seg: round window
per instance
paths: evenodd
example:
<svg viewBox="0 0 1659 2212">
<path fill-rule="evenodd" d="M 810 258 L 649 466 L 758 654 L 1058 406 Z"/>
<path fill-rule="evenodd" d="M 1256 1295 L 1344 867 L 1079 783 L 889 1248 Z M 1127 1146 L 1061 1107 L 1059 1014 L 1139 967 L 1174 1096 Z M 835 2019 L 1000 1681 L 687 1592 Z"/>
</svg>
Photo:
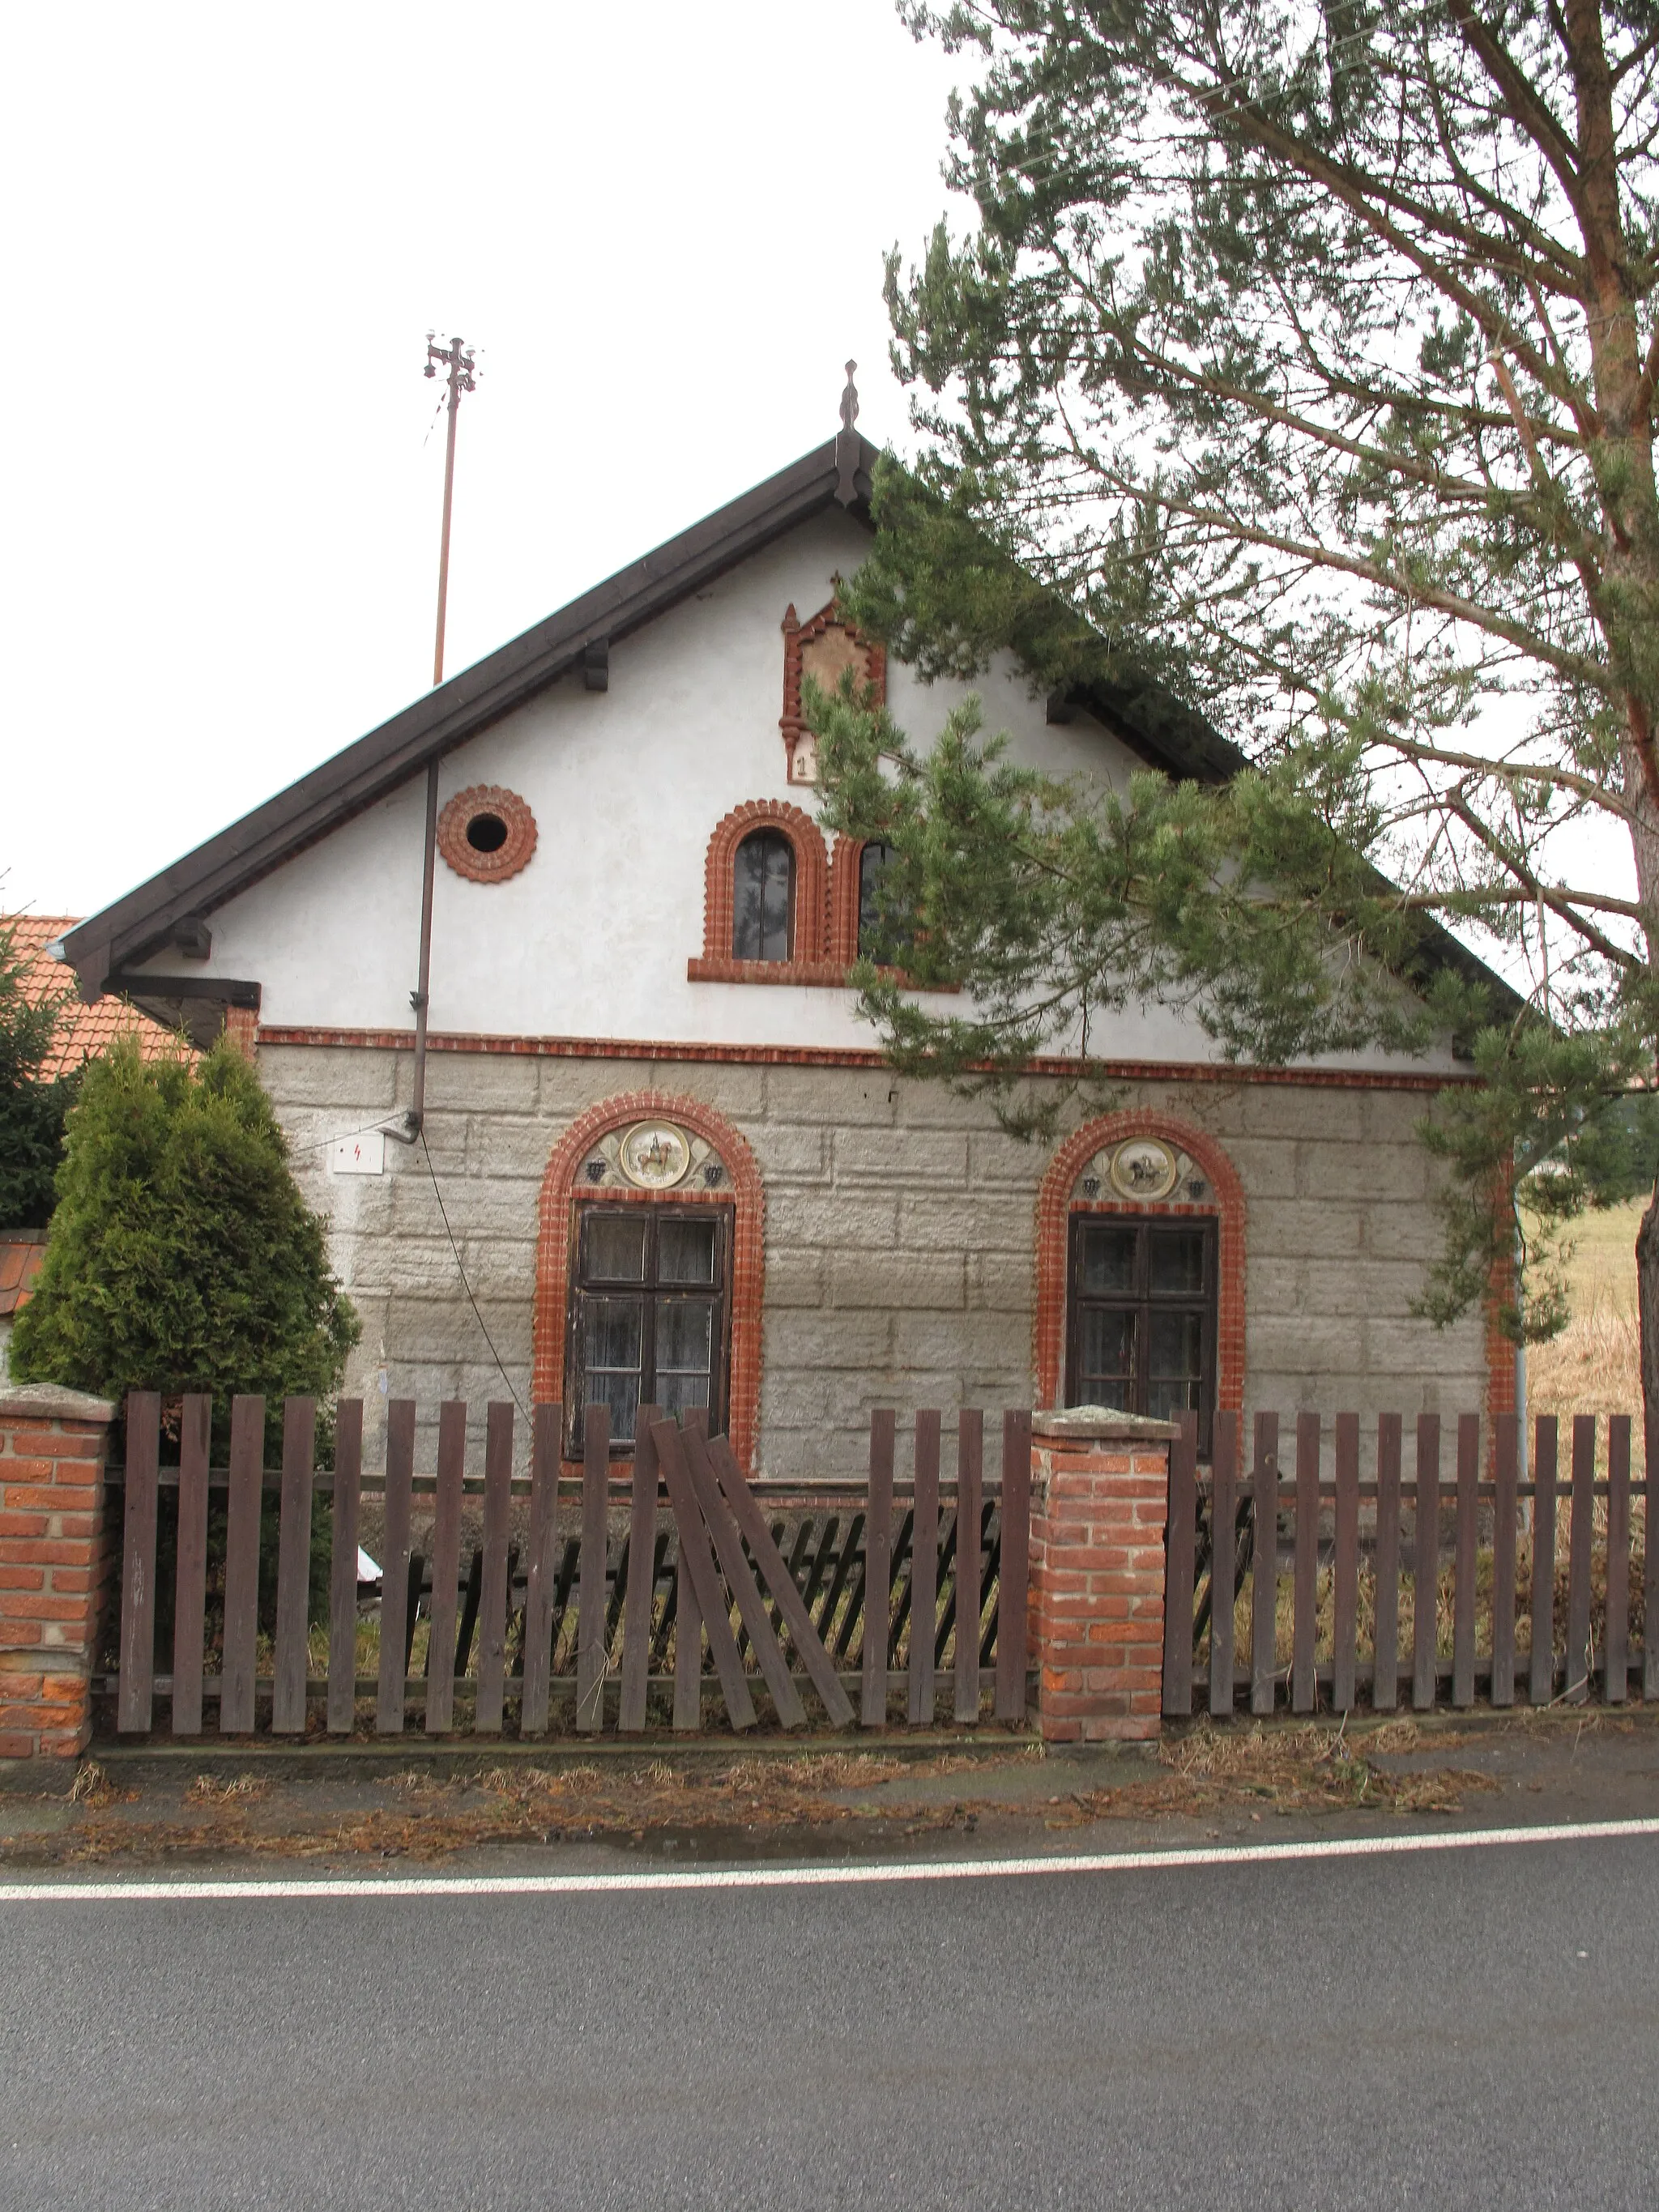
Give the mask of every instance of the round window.
<svg viewBox="0 0 1659 2212">
<path fill-rule="evenodd" d="M 532 859 L 537 845 L 537 824 L 528 805 L 515 793 L 498 787 L 478 786 L 458 793 L 445 805 L 439 820 L 438 847 L 450 868 L 466 879 L 481 883 L 499 883 L 520 872 Z"/>
</svg>

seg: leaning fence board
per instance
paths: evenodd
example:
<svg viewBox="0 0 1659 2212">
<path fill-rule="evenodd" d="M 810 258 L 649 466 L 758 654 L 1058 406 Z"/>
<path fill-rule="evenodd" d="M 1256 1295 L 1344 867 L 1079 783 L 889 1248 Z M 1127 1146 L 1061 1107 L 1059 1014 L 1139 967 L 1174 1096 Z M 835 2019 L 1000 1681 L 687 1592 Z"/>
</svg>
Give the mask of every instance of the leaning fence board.
<svg viewBox="0 0 1659 2212">
<path fill-rule="evenodd" d="M 884 1726 L 886 1718 L 888 1643 L 890 1606 L 895 1416 L 891 1409 L 878 1408 L 872 1413 L 866 1531 L 866 1561 L 860 1721 L 865 1728 Z"/>
<path fill-rule="evenodd" d="M 852 1725 L 854 1709 L 836 1674 L 833 1662 L 813 1626 L 806 1603 L 779 1552 L 757 1499 L 743 1476 L 726 1438 L 720 1437 L 711 1443 L 710 1455 L 720 1486 L 787 1627 L 797 1654 L 825 1706 L 830 1720 L 840 1729 Z"/>
<path fill-rule="evenodd" d="M 641 1406 L 636 1417 L 628 1553 L 628 1576 L 623 1628 L 623 1657 L 618 1727 L 622 1733 L 638 1733 L 643 1729 L 647 1720 L 648 1668 L 655 1577 L 655 1534 L 659 1484 L 656 1449 L 651 1430 L 663 1418 L 659 1407 Z"/>
<path fill-rule="evenodd" d="M 503 1725 L 507 1621 L 508 1519 L 513 1453 L 514 1407 L 511 1401 L 495 1401 L 487 1408 L 484 1501 L 478 1627 L 478 1671 L 475 1727 L 479 1733 L 498 1733 Z"/>
<path fill-rule="evenodd" d="M 332 1734 L 349 1734 L 355 1721 L 357 1563 L 362 1454 L 362 1401 L 340 1400 L 336 1411 L 326 1728 Z"/>
<path fill-rule="evenodd" d="M 1356 1661 L 1358 1547 L 1358 1485 L 1359 1425 L 1356 1413 L 1338 1413 L 1334 1427 L 1334 1550 L 1333 1579 L 1333 1706 L 1340 1714 L 1352 1711 L 1354 1703 Z"/>
<path fill-rule="evenodd" d="M 315 1419 L 315 1398 L 295 1395 L 285 1401 L 278 1550 L 278 1574 L 271 1727 L 274 1734 L 304 1734 L 308 1656 L 307 1637 Z"/>
<path fill-rule="evenodd" d="M 120 1687 L 118 1702 L 118 1727 L 124 1731 L 147 1732 L 152 1724 L 157 1537 L 157 1508 L 161 1400 L 158 1393 L 134 1391 L 127 1398 L 127 1472 L 123 1553 Z"/>
<path fill-rule="evenodd" d="M 1196 1475 L 1196 1415 L 1183 1414 L 1170 1449 L 1162 1710 L 1167 1715 L 1189 1717 L 1192 1702 L 1192 1656 L 1197 1498 Z"/>
<path fill-rule="evenodd" d="M 210 1432 L 212 1401 L 206 1393 L 185 1395 L 181 1412 L 180 1459 L 177 1529 L 177 1574 L 171 1712 L 173 1734 L 178 1736 L 198 1735 L 202 1729 Z"/>
<path fill-rule="evenodd" d="M 263 1396 L 239 1395 L 233 1400 L 229 1467 L 223 1644 L 220 1713 L 221 1733 L 251 1732 L 255 1721 L 255 1671 L 265 1401 Z"/>
<path fill-rule="evenodd" d="M 1573 1419 L 1571 1510 L 1569 1536 L 1569 1597 L 1565 1698 L 1580 1704 L 1588 1698 L 1590 1662 L 1591 1554 L 1594 1530 L 1594 1485 L 1596 1435 L 1595 1416 L 1579 1414 Z"/>
<path fill-rule="evenodd" d="M 1548 1705 L 1553 1699 L 1553 1614 L 1559 1432 L 1556 1416 L 1539 1417 L 1535 1427 L 1534 1460 L 1534 1545 L 1533 1548 L 1530 1700 L 1534 1706 Z"/>
<path fill-rule="evenodd" d="M 1454 1632 L 1452 1700 L 1455 1706 L 1464 1709 L 1474 1704 L 1477 1547 L 1477 1510 L 1480 1446 L 1480 1421 L 1479 1414 L 1465 1414 L 1459 1417 L 1458 1428 L 1455 1546 Z"/>
<path fill-rule="evenodd" d="M 934 1638 L 937 1626 L 939 1552 L 939 1486 L 941 1422 L 938 1411 L 922 1411 L 916 1416 L 914 1468 L 911 1607 L 906 1717 L 912 1727 L 933 1725 L 936 1691 Z"/>
<path fill-rule="evenodd" d="M 455 1650 L 459 1587 L 460 1522 L 465 1466 L 466 1404 L 453 1399 L 441 1403 L 436 1484 L 432 1542 L 432 1578 L 427 1655 L 425 1729 L 428 1735 L 447 1732 L 453 1728 L 455 1681 Z"/>
<path fill-rule="evenodd" d="M 416 1407 L 411 1399 L 389 1401 L 385 1485 L 380 1649 L 376 1724 L 378 1734 L 398 1734 L 404 1729 L 408 1641 L 403 1631 L 409 1614 L 411 1498 Z"/>
<path fill-rule="evenodd" d="M 529 1549 L 526 1589 L 520 1723 L 521 1735 L 538 1735 L 547 1729 L 550 1697 L 552 1618 L 558 1555 L 557 1486 L 563 1414 L 557 1403 L 534 1407 L 532 1444 Z"/>
<path fill-rule="evenodd" d="M 1276 1662 L 1275 1645 L 1278 1566 L 1278 1415 L 1268 1412 L 1258 1412 L 1255 1425 L 1254 1505 L 1255 1512 L 1255 1553 L 1252 1602 L 1252 1650 L 1251 1708 L 1254 1714 L 1270 1715 L 1273 1709 Z"/>
<path fill-rule="evenodd" d="M 1607 1703 L 1625 1703 L 1628 1688 L 1628 1597 L 1631 1416 L 1617 1413 L 1609 1419 L 1607 1496 L 1604 1696 Z"/>
<path fill-rule="evenodd" d="M 1413 1667 L 1413 1703 L 1414 1710 L 1426 1710 L 1433 1705 L 1437 1682 L 1437 1588 L 1439 1527 L 1440 1419 L 1438 1414 L 1426 1413 L 1418 1417 L 1414 1525 Z"/>
<path fill-rule="evenodd" d="M 1295 1547 L 1293 1577 L 1292 1710 L 1297 1713 L 1313 1711 L 1316 1697 L 1315 1660 L 1318 1559 L 1319 1487 L 1322 1435 L 1318 1413 L 1303 1411 L 1297 1416 L 1295 1486 Z"/>
<path fill-rule="evenodd" d="M 721 1494 L 708 1441 L 695 1431 L 682 1432 L 684 1458 L 694 1495 L 715 1549 L 719 1564 L 771 1697 L 779 1723 L 787 1729 L 805 1725 L 806 1714 L 770 1620 L 769 1610 L 744 1552 L 743 1540 L 731 1505 Z"/>
<path fill-rule="evenodd" d="M 597 1732 L 603 1725 L 605 1662 L 605 1616 L 609 1461 L 611 1430 L 609 1405 L 590 1403 L 586 1408 L 583 1433 L 582 1504 L 577 1633 L 576 1728 L 582 1732 Z"/>
<path fill-rule="evenodd" d="M 1385 1413 L 1379 1415 L 1376 1471 L 1376 1526 L 1374 1583 L 1376 1613 L 1372 1693 L 1373 1709 L 1393 1711 L 1398 1702 L 1399 1547 L 1402 1421 L 1400 1414 Z"/>
<path fill-rule="evenodd" d="M 742 1731 L 755 1725 L 757 1717 L 732 1634 L 724 1596 L 689 1472 L 681 1432 L 665 1420 L 654 1430 L 659 1464 L 667 1487 L 678 1531 L 681 1576 L 690 1579 L 727 1710 L 728 1718 L 733 1728 Z"/>
<path fill-rule="evenodd" d="M 1006 1723 L 1022 1723 L 1026 1717 L 1031 1421 L 1029 1409 L 1006 1410 L 1004 1418 L 1000 1513 L 1000 1540 L 996 1635 L 995 1717 Z"/>
<path fill-rule="evenodd" d="M 1514 1702 L 1517 1480 L 1519 1423 L 1514 1413 L 1498 1413 L 1494 1423 L 1494 1488 L 1492 1599 L 1493 1636 L 1490 1696 L 1494 1707 L 1508 1707 Z"/>
<path fill-rule="evenodd" d="M 1230 1411 L 1213 1415 L 1212 1515 L 1211 1624 L 1209 1711 L 1213 1717 L 1231 1717 L 1234 1705 L 1237 1453 L 1239 1414 Z"/>
<path fill-rule="evenodd" d="M 978 1651 L 981 1588 L 981 1518 L 983 1418 L 979 1409 L 964 1409 L 959 1416 L 956 1543 L 955 1720 L 960 1724 L 976 1724 L 980 1711 Z"/>
</svg>

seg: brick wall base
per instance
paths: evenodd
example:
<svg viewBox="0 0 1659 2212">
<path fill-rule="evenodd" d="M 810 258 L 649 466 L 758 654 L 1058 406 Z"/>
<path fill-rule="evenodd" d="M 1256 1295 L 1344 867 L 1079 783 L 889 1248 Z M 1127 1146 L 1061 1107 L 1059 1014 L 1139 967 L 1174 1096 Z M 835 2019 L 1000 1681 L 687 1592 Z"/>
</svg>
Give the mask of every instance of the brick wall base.
<svg viewBox="0 0 1659 2212">
<path fill-rule="evenodd" d="M 1154 1737 L 1160 1729 L 1169 1459 L 1174 1425 L 1090 1407 L 1034 1416 L 1029 1626 L 1030 1647 L 1039 1672 L 1038 1723 L 1044 1741 L 1060 1743 Z"/>
<path fill-rule="evenodd" d="M 0 1778 L 19 1772 L 17 1763 L 73 1759 L 85 1748 L 91 1734 L 90 1684 L 112 1558 L 104 1529 L 104 1470 L 107 1427 L 115 1410 L 109 1401 L 48 1386 L 0 1387 Z"/>
</svg>

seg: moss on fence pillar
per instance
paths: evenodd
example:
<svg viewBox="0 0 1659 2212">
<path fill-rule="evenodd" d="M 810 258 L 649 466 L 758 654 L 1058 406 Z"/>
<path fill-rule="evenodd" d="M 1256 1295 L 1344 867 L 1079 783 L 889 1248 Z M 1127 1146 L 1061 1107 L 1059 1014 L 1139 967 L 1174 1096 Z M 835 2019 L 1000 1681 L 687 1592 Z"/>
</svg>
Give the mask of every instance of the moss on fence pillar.
<svg viewBox="0 0 1659 2212">
<path fill-rule="evenodd" d="M 113 1406 L 107 1401 L 49 1384 L 0 1389 L 0 1782 L 31 1778 L 44 1762 L 74 1759 L 85 1747 L 91 1735 L 91 1686 L 112 1561 L 104 1525 L 105 1451 Z"/>
</svg>

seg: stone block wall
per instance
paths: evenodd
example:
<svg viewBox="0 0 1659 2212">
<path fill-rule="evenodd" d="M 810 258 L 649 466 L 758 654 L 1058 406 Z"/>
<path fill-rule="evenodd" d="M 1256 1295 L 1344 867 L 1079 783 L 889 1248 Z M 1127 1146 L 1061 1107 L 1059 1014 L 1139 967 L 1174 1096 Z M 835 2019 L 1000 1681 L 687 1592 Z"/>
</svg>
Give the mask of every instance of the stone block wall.
<svg viewBox="0 0 1659 2212">
<path fill-rule="evenodd" d="M 328 1140 L 388 1117 L 409 1099 L 411 1054 L 368 1046 L 262 1044 L 258 1066 L 295 1146 L 295 1166 L 309 1202 L 331 1217 L 336 1261 L 365 1324 L 349 1385 L 367 1396 L 415 1395 L 426 1419 L 448 1395 L 483 1404 L 506 1393 L 484 1328 L 522 1400 L 529 1403 L 539 1182 L 555 1144 L 579 1114 L 612 1096 L 653 1089 L 701 1099 L 735 1124 L 752 1147 L 765 1187 L 765 1291 L 758 1469 L 769 1476 L 856 1471 L 865 1463 L 870 1409 L 884 1405 L 990 1407 L 1030 1402 L 1036 1198 L 1050 1151 L 1003 1135 L 986 1107 L 870 1067 L 440 1050 L 428 1059 L 427 1155 L 389 1143 L 384 1177 L 331 1176 Z M 1429 1095 L 1360 1085 L 1152 1079 L 1123 1085 L 1116 1105 L 1177 1116 L 1214 1138 L 1237 1169 L 1247 1212 L 1245 1407 L 1298 1408 L 1457 1412 L 1486 1404 L 1486 1346 L 1478 1316 L 1440 1334 L 1408 1316 L 1437 1242 L 1429 1159 L 1414 1135 Z M 478 1306 L 477 1317 L 460 1285 L 457 1254 Z"/>
</svg>

